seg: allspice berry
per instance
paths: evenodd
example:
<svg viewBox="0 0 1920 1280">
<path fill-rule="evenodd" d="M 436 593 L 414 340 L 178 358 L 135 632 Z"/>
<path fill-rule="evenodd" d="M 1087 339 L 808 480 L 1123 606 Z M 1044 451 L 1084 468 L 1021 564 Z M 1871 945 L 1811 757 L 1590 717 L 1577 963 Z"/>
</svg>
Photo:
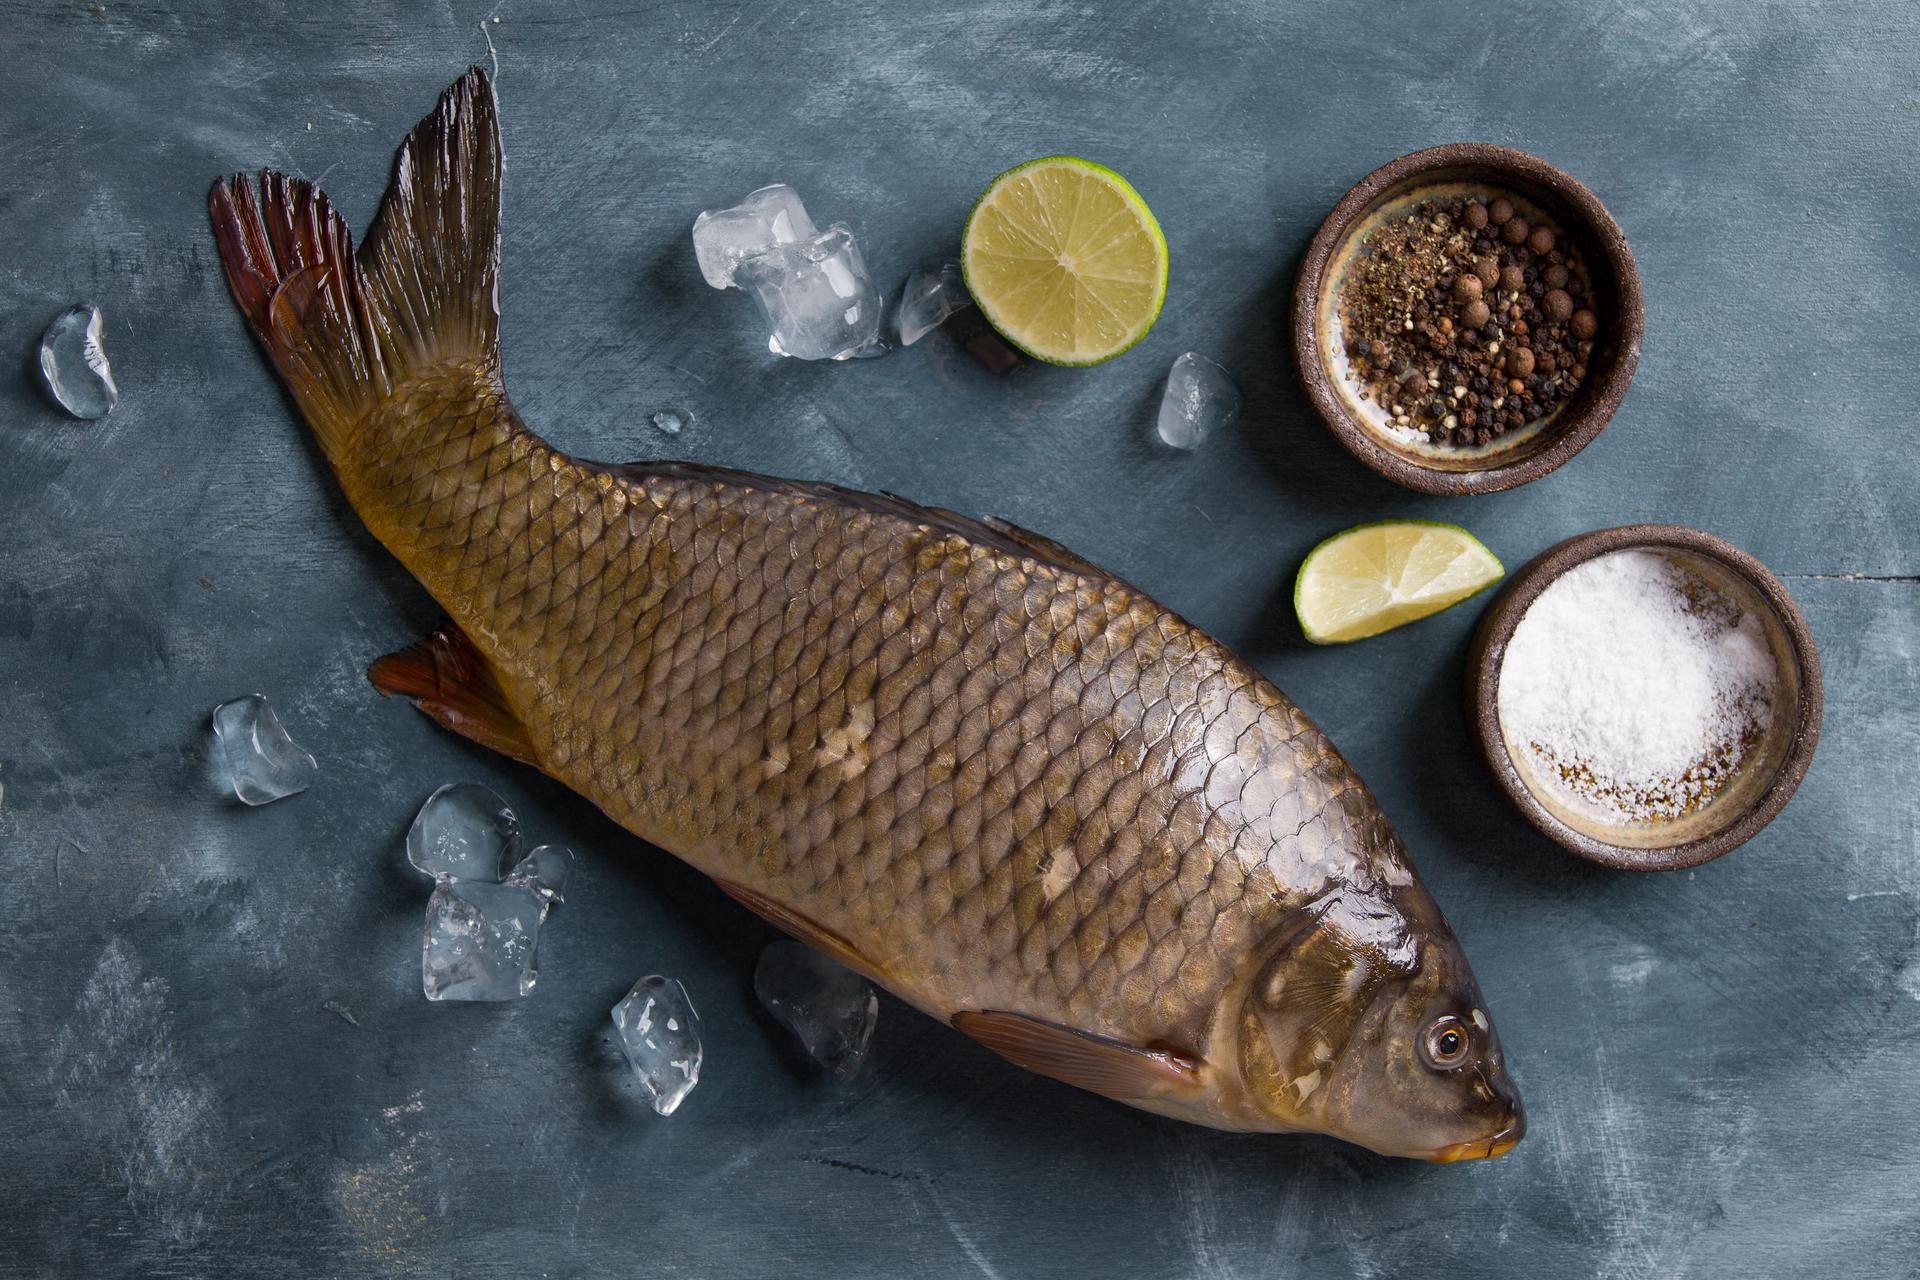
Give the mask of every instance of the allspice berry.
<svg viewBox="0 0 1920 1280">
<path fill-rule="evenodd" d="M 1564 289 L 1554 288 L 1546 293 L 1543 300 L 1543 310 L 1550 320 L 1557 322 L 1566 322 L 1573 314 L 1574 308 L 1571 296 Z"/>
<path fill-rule="evenodd" d="M 1483 257 L 1476 260 L 1473 265 L 1473 272 L 1479 279 L 1484 288 L 1491 288 L 1496 285 L 1500 277 L 1500 269 L 1496 260 L 1491 257 Z"/>
<path fill-rule="evenodd" d="M 1514 206 L 1510 200 L 1504 197 L 1498 197 L 1489 204 L 1488 209 L 1491 220 L 1497 224 L 1504 224 L 1514 217 L 1515 211 Z"/>
<path fill-rule="evenodd" d="M 1525 378 L 1533 372 L 1535 363 L 1534 353 L 1527 347 L 1515 347 L 1508 352 L 1507 363 L 1510 372 L 1518 378 Z"/>
<path fill-rule="evenodd" d="M 1501 289 L 1510 292 L 1519 292 L 1524 286 L 1525 282 L 1523 270 L 1518 265 L 1509 265 L 1500 271 L 1499 285 Z"/>
<path fill-rule="evenodd" d="M 1489 321 L 1491 317 L 1490 309 L 1484 301 L 1476 299 L 1468 304 L 1463 310 L 1462 317 L 1468 328 L 1477 329 L 1483 328 Z"/>
<path fill-rule="evenodd" d="M 1592 310 L 1583 309 L 1572 313 L 1570 330 L 1576 339 L 1585 340 L 1593 338 L 1597 331 L 1597 317 Z"/>
<path fill-rule="evenodd" d="M 1542 226 L 1534 228 L 1526 238 L 1527 247 L 1536 255 L 1545 255 L 1551 252 L 1555 244 L 1555 237 L 1552 229 Z"/>
<path fill-rule="evenodd" d="M 1477 201 L 1467 203 L 1463 215 L 1463 220 L 1466 226 L 1471 230 L 1477 231 L 1485 228 L 1489 220 L 1488 208 L 1483 204 Z"/>
<path fill-rule="evenodd" d="M 1548 290 L 1563 289 L 1568 282 L 1569 276 L 1565 266 L 1557 263 L 1547 267 L 1540 277 Z"/>
<path fill-rule="evenodd" d="M 1483 290 L 1483 284 L 1477 276 L 1471 273 L 1462 273 L 1455 278 L 1452 289 L 1452 293 L 1455 301 L 1463 304 L 1479 299 Z"/>
<path fill-rule="evenodd" d="M 1510 245 L 1519 245 L 1527 240 L 1530 229 L 1525 219 L 1516 216 L 1504 224 L 1501 230 L 1501 238 Z"/>
</svg>

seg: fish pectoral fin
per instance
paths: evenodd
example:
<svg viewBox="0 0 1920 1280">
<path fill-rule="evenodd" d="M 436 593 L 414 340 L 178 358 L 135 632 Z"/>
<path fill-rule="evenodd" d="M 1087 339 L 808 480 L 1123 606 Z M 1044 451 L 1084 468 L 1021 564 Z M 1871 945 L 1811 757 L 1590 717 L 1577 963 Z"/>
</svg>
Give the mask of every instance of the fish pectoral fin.
<svg viewBox="0 0 1920 1280">
<path fill-rule="evenodd" d="M 1202 1061 L 1169 1047 L 1144 1047 L 1009 1012 L 968 1010 L 955 1013 L 950 1021 L 956 1029 L 1024 1069 L 1118 1100 L 1157 1098 L 1195 1092 L 1203 1087 Z"/>
<path fill-rule="evenodd" d="M 540 766 L 532 743 L 487 660 L 458 626 L 448 620 L 421 642 L 376 660 L 368 669 L 368 679 L 383 694 L 409 697 L 417 708 L 446 729 L 524 763 Z"/>
<path fill-rule="evenodd" d="M 878 981 L 879 977 L 875 967 L 841 936 L 801 914 L 755 891 L 716 876 L 713 881 L 722 891 L 768 922 L 799 941 L 829 956 L 839 963 Z"/>
</svg>

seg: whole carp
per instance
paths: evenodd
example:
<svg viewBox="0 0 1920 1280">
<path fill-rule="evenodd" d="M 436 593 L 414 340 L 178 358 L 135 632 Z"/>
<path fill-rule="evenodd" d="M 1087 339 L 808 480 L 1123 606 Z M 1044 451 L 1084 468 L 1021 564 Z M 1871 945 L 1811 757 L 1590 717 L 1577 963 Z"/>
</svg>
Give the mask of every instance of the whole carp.
<svg viewBox="0 0 1920 1280">
<path fill-rule="evenodd" d="M 451 87 L 400 148 L 390 189 L 361 249 L 318 189 L 274 172 L 215 185 L 209 207 L 230 288 L 362 521 L 442 605 L 451 620 L 423 643 L 375 662 L 369 676 L 457 733 L 546 771 L 635 833 L 690 862 L 755 911 L 1023 1067 L 1146 1109 L 1225 1130 L 1329 1133 L 1382 1153 L 1442 1160 L 1500 1155 L 1524 1133 L 1523 1111 L 1469 965 L 1396 835 L 1350 767 L 1296 706 L 1229 650 L 1139 592 L 1041 535 L 904 500 L 681 463 L 604 466 L 555 451 L 521 421 L 504 391 L 497 345 L 501 157 L 492 87 L 477 67 Z"/>
</svg>

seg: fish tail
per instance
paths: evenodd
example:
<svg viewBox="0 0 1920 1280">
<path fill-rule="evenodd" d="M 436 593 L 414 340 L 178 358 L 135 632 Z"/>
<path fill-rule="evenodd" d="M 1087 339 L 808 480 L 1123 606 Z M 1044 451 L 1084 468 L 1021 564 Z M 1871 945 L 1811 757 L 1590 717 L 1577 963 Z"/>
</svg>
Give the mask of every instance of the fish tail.
<svg viewBox="0 0 1920 1280">
<path fill-rule="evenodd" d="M 409 382 L 427 373 L 464 372 L 497 388 L 500 152 L 494 93 L 484 72 L 475 66 L 442 95 L 435 110 L 416 126 L 398 152 L 391 183 L 365 243 L 356 254 L 345 222 L 314 185 L 267 169 L 255 185 L 242 176 L 216 182 L 208 198 L 212 224 L 229 285 L 240 309 L 329 456 L 338 459 L 377 410 Z"/>
</svg>

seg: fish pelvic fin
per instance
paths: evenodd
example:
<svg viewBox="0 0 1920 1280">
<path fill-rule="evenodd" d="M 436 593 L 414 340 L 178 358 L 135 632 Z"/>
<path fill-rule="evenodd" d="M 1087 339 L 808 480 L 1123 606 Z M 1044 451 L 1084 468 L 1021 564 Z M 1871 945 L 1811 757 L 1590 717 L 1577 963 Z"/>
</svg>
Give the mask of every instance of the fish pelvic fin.
<svg viewBox="0 0 1920 1280">
<path fill-rule="evenodd" d="M 238 306 L 330 458 L 339 458 L 378 409 L 412 378 L 451 366 L 498 386 L 499 199 L 502 164 L 493 91 L 484 72 L 475 67 L 443 93 L 436 108 L 409 135 L 396 156 L 393 178 L 365 243 L 356 256 L 346 223 L 316 186 L 269 169 L 255 183 L 240 175 L 215 183 L 209 195 L 209 213 L 227 280 Z"/>
<path fill-rule="evenodd" d="M 489 664 L 471 640 L 453 622 L 446 622 L 421 642 L 376 660 L 367 671 L 370 682 L 384 695 L 400 695 L 412 699 L 415 707 L 446 729 L 518 761 L 539 767 L 539 761 L 530 737 Z"/>
<path fill-rule="evenodd" d="M 952 1016 L 953 1027 L 1015 1064 L 1033 1072 L 1121 1101 L 1178 1098 L 1195 1094 L 1204 1088 L 1203 1063 L 1184 1052 L 1167 1046 L 1144 1047 L 1010 1012 L 961 1010 Z"/>
</svg>

